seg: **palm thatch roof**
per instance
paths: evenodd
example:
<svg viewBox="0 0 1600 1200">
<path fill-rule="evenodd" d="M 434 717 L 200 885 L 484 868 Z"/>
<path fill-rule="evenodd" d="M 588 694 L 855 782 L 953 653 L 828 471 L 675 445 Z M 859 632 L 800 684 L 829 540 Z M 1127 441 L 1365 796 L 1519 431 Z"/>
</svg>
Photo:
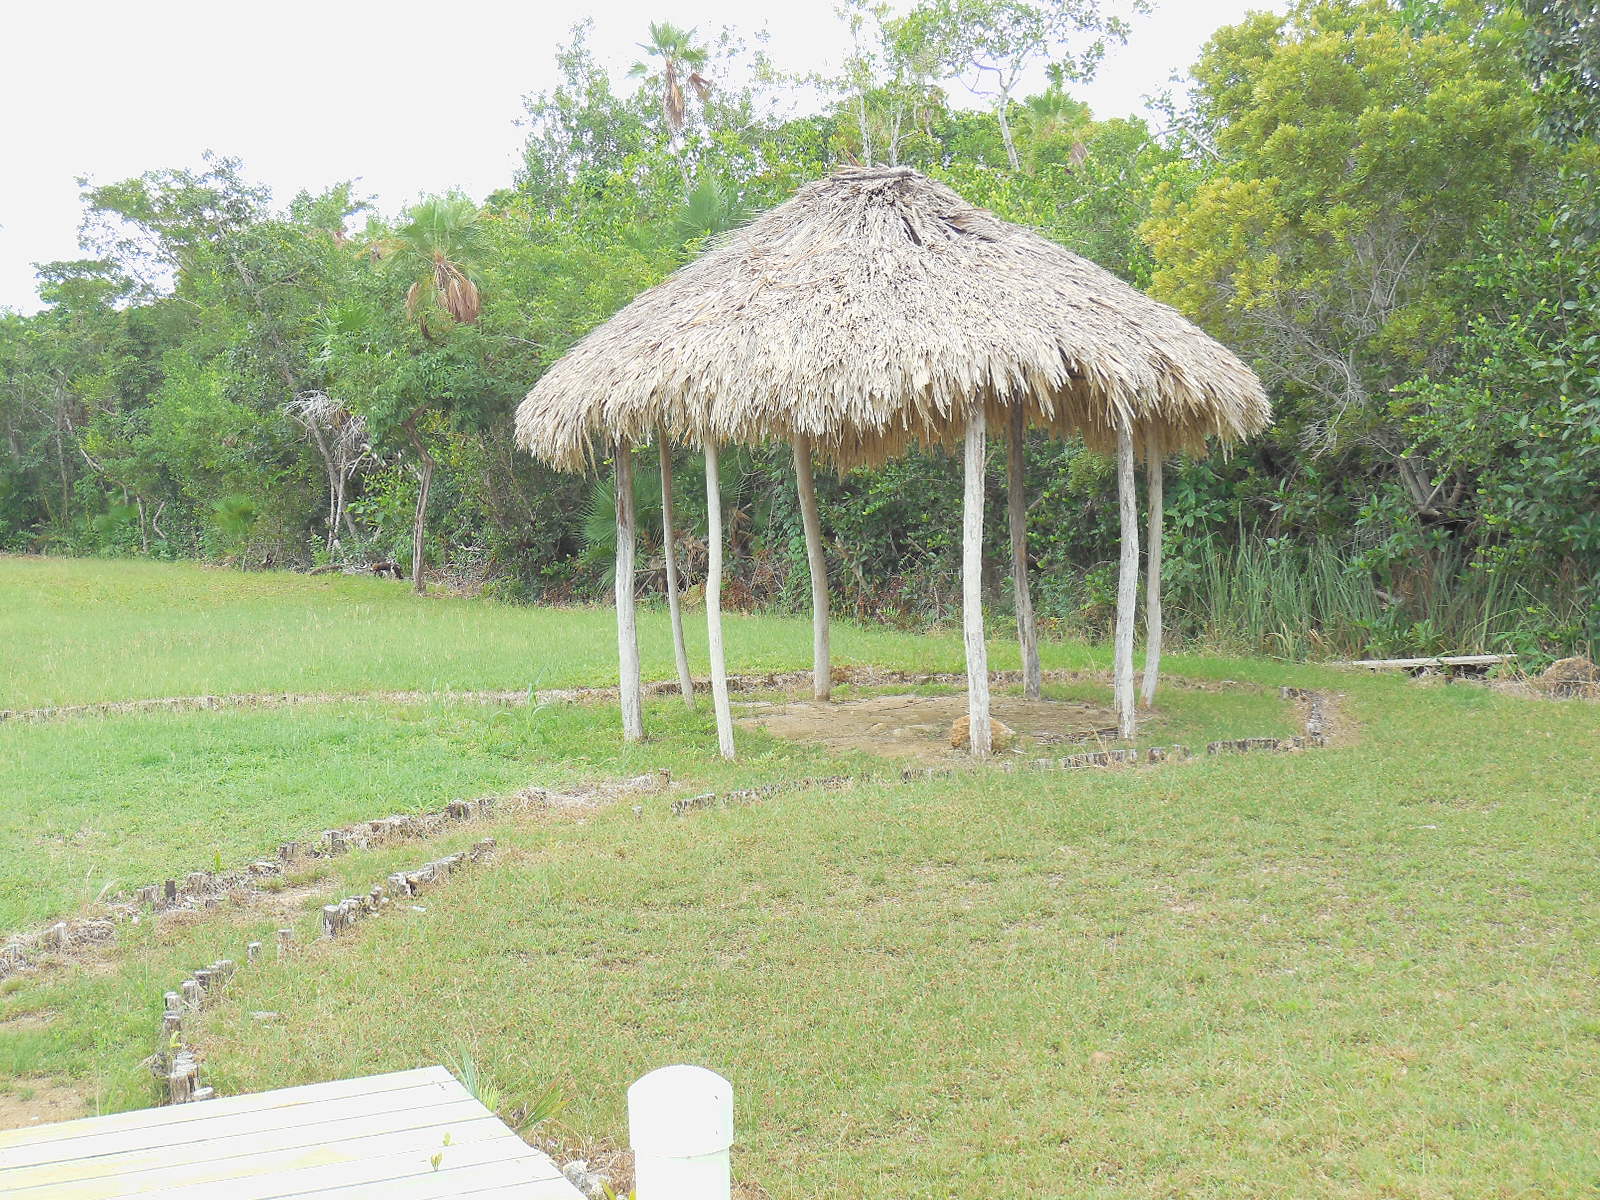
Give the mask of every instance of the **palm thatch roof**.
<svg viewBox="0 0 1600 1200">
<path fill-rule="evenodd" d="M 842 169 L 752 220 L 598 327 L 550 368 L 517 409 L 519 444 L 557 467 L 581 470 L 608 441 L 649 442 L 661 428 L 675 441 L 756 444 L 767 438 L 809 437 L 817 453 L 843 467 L 881 462 L 913 443 L 945 443 L 959 436 L 977 405 L 997 419 L 1009 405 L 1023 404 L 1031 424 L 1107 449 L 1123 421 L 1158 433 L 1165 450 L 1201 449 L 1207 437 L 1235 440 L 1265 427 L 1270 409 L 1259 379 L 1232 353 L 1179 314 L 1058 244 L 970 205 L 951 189 L 908 168 Z"/>
</svg>

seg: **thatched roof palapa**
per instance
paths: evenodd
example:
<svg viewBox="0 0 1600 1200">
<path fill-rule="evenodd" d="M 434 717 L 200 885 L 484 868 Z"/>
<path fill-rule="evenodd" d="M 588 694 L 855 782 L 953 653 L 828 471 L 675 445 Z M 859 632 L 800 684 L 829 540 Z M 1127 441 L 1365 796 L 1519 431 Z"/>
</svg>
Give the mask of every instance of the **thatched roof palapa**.
<svg viewBox="0 0 1600 1200">
<path fill-rule="evenodd" d="M 631 446 L 656 440 L 669 499 L 670 442 L 704 445 L 711 549 L 706 586 L 708 641 L 720 751 L 735 754 L 721 639 L 719 445 L 791 441 L 813 589 L 815 695 L 827 698 L 828 664 L 826 567 L 811 479 L 813 454 L 842 467 L 877 464 L 914 444 L 963 443 L 962 566 L 970 749 L 981 757 L 992 748 L 982 577 L 986 426 L 1006 429 L 1014 580 L 1026 676 L 1035 695 L 1039 672 L 1028 585 L 1020 432 L 1028 424 L 1117 453 L 1121 553 L 1113 673 L 1121 733 L 1134 736 L 1133 629 L 1138 543 L 1133 457 L 1147 456 L 1152 540 L 1147 695 L 1152 693 L 1159 650 L 1160 459 L 1175 451 L 1202 450 L 1208 437 L 1235 441 L 1267 425 L 1270 407 L 1258 379 L 1238 358 L 1177 313 L 1058 244 L 965 203 L 954 191 L 907 168 L 838 170 L 735 231 L 595 330 L 548 370 L 517 409 L 516 432 L 520 445 L 557 467 L 583 470 L 617 443 L 618 495 L 631 495 Z M 617 584 L 624 737 L 640 738 L 631 507 L 619 503 Z M 673 607 L 675 654 L 683 661 L 682 630 Z"/>
<path fill-rule="evenodd" d="M 1164 450 L 1201 450 L 1207 437 L 1236 440 L 1265 426 L 1270 411 L 1257 377 L 1237 357 L 1176 312 L 1057 243 L 970 205 L 949 188 L 907 168 L 838 170 L 726 236 L 663 283 L 644 292 L 551 367 L 518 408 L 515 431 L 522 446 L 560 468 L 583 469 L 617 439 L 641 445 L 663 430 L 672 441 L 756 444 L 766 439 L 808 438 L 817 453 L 843 467 L 881 462 L 913 443 L 944 444 L 958 437 L 975 405 L 997 420 L 1002 409 L 1021 403 L 1032 425 L 1109 450 L 1123 421 L 1158 435 Z"/>
</svg>

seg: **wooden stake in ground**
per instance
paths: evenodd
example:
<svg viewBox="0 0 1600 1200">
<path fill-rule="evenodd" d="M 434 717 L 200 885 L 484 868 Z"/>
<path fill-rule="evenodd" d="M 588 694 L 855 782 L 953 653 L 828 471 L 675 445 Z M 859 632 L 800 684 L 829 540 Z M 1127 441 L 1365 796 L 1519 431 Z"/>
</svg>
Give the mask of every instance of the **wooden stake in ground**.
<svg viewBox="0 0 1600 1200">
<path fill-rule="evenodd" d="M 982 545 L 983 537 L 986 416 L 983 409 L 977 406 L 969 418 L 965 433 L 962 562 L 963 622 L 968 688 L 969 743 L 973 756 L 987 756 L 991 750 L 990 704 L 982 597 Z"/>
<path fill-rule="evenodd" d="M 704 442 L 708 523 L 708 569 L 705 587 L 705 596 L 712 693 L 720 753 L 727 760 L 735 756 L 722 632 L 721 605 L 723 545 L 718 449 L 711 440 Z"/>
<path fill-rule="evenodd" d="M 676 555 L 673 486 L 672 449 L 664 431 L 658 431 L 657 438 L 661 481 L 663 548 L 670 622 L 677 672 L 682 696 L 686 705 L 694 707 L 693 684 L 689 669 L 683 630 Z"/>
<path fill-rule="evenodd" d="M 1146 466 L 1148 501 L 1146 604 L 1147 630 L 1146 658 L 1141 690 L 1142 704 L 1151 707 L 1157 687 L 1162 646 L 1162 621 L 1161 594 L 1164 487 L 1162 453 L 1157 434 L 1152 431 L 1146 440 Z"/>
<path fill-rule="evenodd" d="M 1041 694 L 1042 675 L 1039 658 L 1037 634 L 1028 575 L 1026 516 L 1027 512 L 1024 479 L 1025 410 L 1017 403 L 1010 412 L 1007 459 L 1008 465 L 1008 507 L 1015 608 L 1021 654 L 1025 698 L 1038 701 Z"/>
<path fill-rule="evenodd" d="M 1114 696 L 1121 738 L 1133 738 L 1135 731 L 1133 660 L 1134 629 L 1139 549 L 1137 521 L 1137 501 L 1134 483 L 1134 454 L 1131 430 L 1125 425 L 1118 431 L 1117 470 L 1119 513 L 1120 551 L 1114 647 Z"/>
<path fill-rule="evenodd" d="M 813 683 L 815 700 L 829 700 L 831 691 L 830 618 L 830 598 L 819 513 L 816 497 L 809 439 L 796 438 L 792 444 L 798 496 L 803 522 L 811 587 L 813 630 Z"/>
<path fill-rule="evenodd" d="M 615 600 L 618 628 L 620 704 L 624 738 L 629 742 L 642 740 L 641 685 L 635 609 L 635 546 L 636 526 L 631 447 L 619 442 L 615 447 L 615 497 L 616 535 Z"/>
</svg>

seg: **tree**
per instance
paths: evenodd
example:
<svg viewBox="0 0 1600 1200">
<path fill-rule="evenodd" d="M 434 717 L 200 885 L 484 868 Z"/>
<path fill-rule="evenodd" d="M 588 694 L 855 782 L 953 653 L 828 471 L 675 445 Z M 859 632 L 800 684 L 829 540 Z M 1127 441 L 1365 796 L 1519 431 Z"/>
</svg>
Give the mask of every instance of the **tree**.
<svg viewBox="0 0 1600 1200">
<path fill-rule="evenodd" d="M 838 97 L 839 110 L 854 127 L 854 144 L 849 150 L 862 164 L 900 164 L 914 138 L 929 146 L 934 142 L 928 128 L 931 116 L 943 107 L 943 97 L 933 83 L 938 67 L 927 45 L 900 35 L 900 26 L 889 5 L 881 0 L 841 0 L 833 9 L 850 36 L 850 47 L 837 74 L 808 76 L 802 80 Z"/>
<path fill-rule="evenodd" d="M 1509 196 L 1526 195 L 1540 151 L 1513 19 L 1453 8 L 1438 14 L 1447 27 L 1417 29 L 1383 0 L 1299 0 L 1285 17 L 1261 13 L 1215 34 L 1195 70 L 1197 116 L 1220 161 L 1201 167 L 1202 181 L 1187 189 L 1164 185 L 1145 232 L 1157 261 L 1153 289 L 1250 354 L 1263 377 L 1280 391 L 1276 438 L 1313 454 L 1374 455 L 1425 519 L 1438 518 L 1450 491 L 1388 416 L 1390 393 L 1420 370 L 1443 366 L 1459 323 L 1445 279 L 1475 228 Z"/>
<path fill-rule="evenodd" d="M 1106 13 L 1099 0 L 925 0 L 897 24 L 897 41 L 902 53 L 914 59 L 930 59 L 942 65 L 948 77 L 959 78 L 973 94 L 989 99 L 994 109 L 1011 170 L 1019 170 L 1021 165 L 1010 122 L 1010 111 L 1017 88 L 1034 65 L 1045 60 L 1057 69 L 1059 80 L 1087 81 L 1092 78 L 1109 42 L 1125 43 L 1129 27 L 1119 16 Z M 1132 12 L 1148 11 L 1144 0 L 1133 0 Z"/>
<path fill-rule="evenodd" d="M 1591 0 L 1526 0 L 1523 5 L 1528 21 L 1526 48 L 1529 71 L 1540 98 L 1542 126 L 1556 141 L 1565 143 L 1600 136 L 1600 8 Z"/>
<path fill-rule="evenodd" d="M 1591 224 L 1575 216 L 1600 212 L 1600 174 L 1568 172 L 1532 208 L 1510 204 L 1480 232 L 1474 254 L 1455 273 L 1462 308 L 1473 314 L 1459 338 L 1453 366 L 1402 386 L 1393 407 L 1416 451 L 1435 464 L 1439 477 L 1466 481 L 1457 511 L 1477 550 L 1470 569 L 1491 574 L 1535 599 L 1567 594 L 1588 605 L 1587 612 L 1556 612 L 1551 622 L 1555 645 L 1600 637 L 1600 598 L 1592 582 L 1600 577 L 1600 418 L 1600 243 Z"/>
<path fill-rule="evenodd" d="M 517 188 L 549 211 L 570 207 L 575 199 L 603 192 L 605 178 L 622 170 L 625 163 L 643 148 L 647 131 L 643 111 L 634 97 L 620 96 L 588 45 L 593 23 L 592 17 L 573 26 L 570 43 L 557 49 L 556 62 L 562 81 L 553 90 L 523 99 L 528 129 Z"/>
<path fill-rule="evenodd" d="M 699 72 L 709 59 L 707 50 L 695 42 L 696 30 L 684 29 L 667 22 L 659 23 L 652 22 L 649 27 L 649 41 L 638 44 L 648 57 L 632 65 L 630 75 L 644 79 L 658 93 L 660 110 L 673 157 L 679 159 L 688 114 L 683 85 L 689 83 L 702 107 L 709 100 L 711 89 L 710 82 Z M 689 189 L 691 176 L 688 166 L 680 161 L 685 189 Z M 651 63 L 652 59 L 660 63 L 658 68 Z"/>
<path fill-rule="evenodd" d="M 470 273 L 487 247 L 477 208 L 464 196 L 456 194 L 427 199 L 410 209 L 390 245 L 389 262 L 396 273 L 411 281 L 405 296 L 405 314 L 414 320 L 426 344 L 441 341 L 443 336 L 429 324 L 429 317 L 441 313 L 456 325 L 472 325 L 478 320 L 481 304 L 480 292 Z M 425 533 L 427 509 L 436 461 L 417 425 L 429 405 L 424 399 L 398 422 L 418 456 L 420 477 L 413 529 L 412 587 L 418 594 L 424 593 Z"/>
<path fill-rule="evenodd" d="M 321 391 L 310 391 L 285 404 L 285 413 L 308 433 L 317 449 L 328 478 L 329 503 L 325 549 L 331 553 L 338 539 L 341 524 L 355 537 L 355 530 L 349 515 L 347 501 L 350 482 L 371 455 L 371 446 L 364 420 Z"/>
</svg>

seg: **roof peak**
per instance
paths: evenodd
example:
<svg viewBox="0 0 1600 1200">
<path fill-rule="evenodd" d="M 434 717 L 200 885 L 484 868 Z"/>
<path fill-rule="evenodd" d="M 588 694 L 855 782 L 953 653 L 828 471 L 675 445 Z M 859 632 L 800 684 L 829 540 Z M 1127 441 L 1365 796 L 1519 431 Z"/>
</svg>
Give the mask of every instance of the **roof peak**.
<svg viewBox="0 0 1600 1200">
<path fill-rule="evenodd" d="M 862 182 L 889 179 L 902 179 L 920 177 L 920 173 L 908 166 L 879 166 L 848 166 L 836 168 L 829 178 L 840 181 L 858 181 Z"/>
</svg>

